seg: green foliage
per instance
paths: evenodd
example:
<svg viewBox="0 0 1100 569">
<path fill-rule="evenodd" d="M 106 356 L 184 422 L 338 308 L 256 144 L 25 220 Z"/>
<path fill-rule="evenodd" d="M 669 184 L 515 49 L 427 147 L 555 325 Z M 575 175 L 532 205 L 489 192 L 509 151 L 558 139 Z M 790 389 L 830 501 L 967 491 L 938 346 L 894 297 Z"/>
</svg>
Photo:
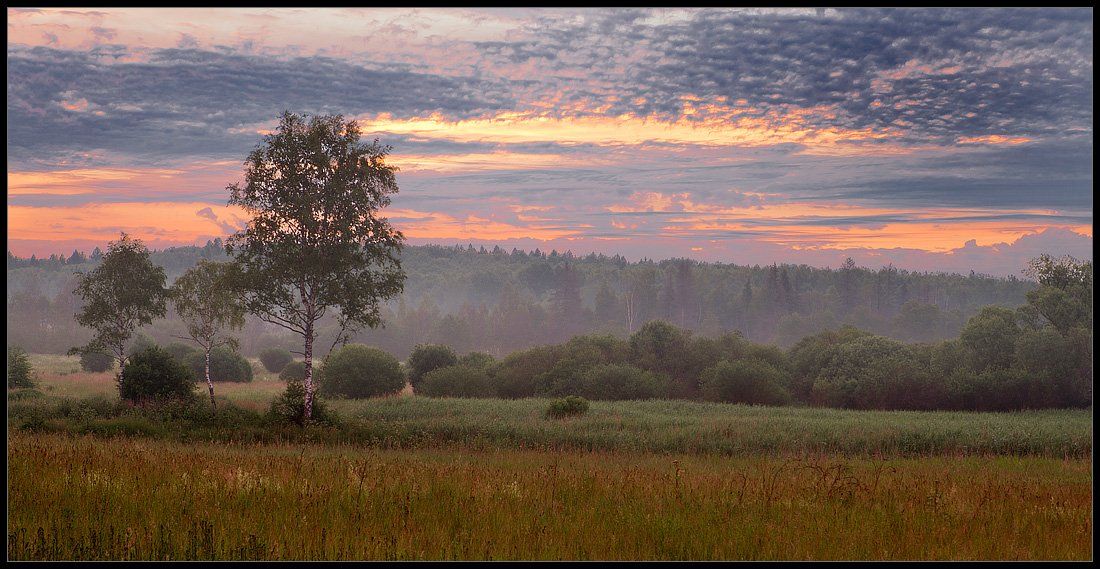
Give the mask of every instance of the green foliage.
<svg viewBox="0 0 1100 569">
<path fill-rule="evenodd" d="M 227 346 L 219 346 L 210 351 L 210 379 L 215 382 L 251 382 L 253 378 L 253 372 L 250 362 L 238 353 Z M 205 372 L 206 360 L 205 353 L 198 351 L 188 356 L 187 364 L 193 375 L 195 381 L 205 381 Z"/>
<path fill-rule="evenodd" d="M 126 354 L 130 356 L 144 351 L 150 348 L 158 345 L 152 337 L 144 332 L 138 332 L 134 335 Z"/>
<path fill-rule="evenodd" d="M 700 378 L 701 394 L 706 400 L 755 405 L 786 405 L 790 400 L 790 394 L 784 386 L 786 382 L 785 374 L 767 362 L 755 358 L 744 360 L 728 361 L 724 360 L 703 372 Z"/>
<path fill-rule="evenodd" d="M 304 382 L 305 379 L 306 369 L 304 362 L 295 360 L 289 363 L 282 369 L 279 375 L 279 379 L 285 382 L 289 382 L 293 381 Z M 321 383 L 320 368 L 314 367 L 312 376 L 315 382 Z"/>
<path fill-rule="evenodd" d="M 268 415 L 269 420 L 278 424 L 291 424 L 302 426 L 309 424 L 334 425 L 339 424 L 339 419 L 328 407 L 322 399 L 314 398 L 311 417 L 306 419 L 305 406 L 305 388 L 301 381 L 290 380 L 287 384 L 285 391 L 273 400 L 269 408 Z"/>
<path fill-rule="evenodd" d="M 549 386 L 540 382 L 559 360 L 562 350 L 555 346 L 538 346 L 531 348 L 511 353 L 498 363 L 493 372 L 499 395 L 508 398 L 525 398 L 547 393 Z"/>
<path fill-rule="evenodd" d="M 589 411 L 589 404 L 587 400 L 582 397 L 569 395 L 563 399 L 553 400 L 548 407 L 546 413 L 547 417 L 553 419 L 559 419 L 584 415 Z"/>
<path fill-rule="evenodd" d="M 469 352 L 459 358 L 458 363 L 465 366 L 475 369 L 488 370 L 492 368 L 496 363 L 496 359 L 490 354 L 483 352 Z"/>
<path fill-rule="evenodd" d="M 401 390 L 405 384 L 405 378 L 398 360 L 391 355 L 379 349 L 360 344 L 348 344 L 333 352 L 325 359 L 322 370 L 321 392 L 327 395 L 352 398 L 367 398 L 394 393 Z"/>
<path fill-rule="evenodd" d="M 594 365 L 575 375 L 567 375 L 558 379 L 551 385 L 550 393 L 556 395 L 574 394 L 592 400 L 634 400 L 667 398 L 669 391 L 669 381 L 666 376 L 644 370 L 629 364 L 602 363 Z"/>
<path fill-rule="evenodd" d="M 663 372 L 672 377 L 679 377 L 687 366 L 685 360 L 689 352 L 688 346 L 690 333 L 664 321 L 654 320 L 646 323 L 629 338 L 631 361 L 643 368 Z"/>
<path fill-rule="evenodd" d="M 496 397 L 496 392 L 492 380 L 484 368 L 477 368 L 462 364 L 435 369 L 424 375 L 419 386 L 416 391 L 417 394 L 432 397 Z"/>
<path fill-rule="evenodd" d="M 789 352 L 789 361 L 792 368 L 792 393 L 798 399 L 804 401 L 810 400 L 813 385 L 821 371 L 835 355 L 836 347 L 870 335 L 870 334 L 850 326 L 845 326 L 839 329 L 827 331 L 804 338 L 795 344 Z"/>
<path fill-rule="evenodd" d="M 979 371 L 994 367 L 1007 368 L 1012 366 L 1014 349 L 1016 342 L 1021 331 L 1017 321 L 1017 312 L 996 305 L 984 308 L 965 325 L 960 335 L 960 340 L 963 346 L 968 349 L 970 357 L 970 367 Z"/>
<path fill-rule="evenodd" d="M 434 344 L 417 344 L 407 360 L 409 383 L 415 388 L 419 387 L 421 380 L 427 373 L 440 368 L 457 365 L 458 358 L 454 350 L 450 346 Z"/>
<path fill-rule="evenodd" d="M 8 389 L 21 388 L 35 388 L 34 372 L 26 353 L 21 347 L 13 346 L 7 346 L 7 381 Z"/>
<path fill-rule="evenodd" d="M 309 117 L 284 112 L 277 129 L 246 157 L 245 182 L 230 185 L 230 204 L 242 207 L 251 217 L 245 230 L 230 237 L 226 246 L 234 261 L 233 284 L 248 311 L 303 336 L 306 358 L 310 359 L 317 324 L 330 307 L 337 316 L 336 339 L 346 341 L 349 334 L 364 326 L 373 328 L 381 323 L 380 303 L 402 292 L 405 277 L 398 254 L 405 237 L 379 214 L 398 190 L 395 167 L 385 164 L 390 147 L 361 143 L 359 125 L 338 115 Z M 306 417 L 310 417 L 312 393 L 307 398 Z M 306 381 L 306 391 L 313 391 L 312 382 Z"/>
<path fill-rule="evenodd" d="M 102 352 L 90 351 L 82 351 L 80 354 L 80 366 L 83 371 L 96 373 L 109 371 L 115 366 L 115 359 L 110 355 Z"/>
<path fill-rule="evenodd" d="M 171 342 L 162 348 L 178 361 L 185 364 L 189 364 L 191 357 L 197 353 L 202 353 L 199 349 L 194 346 L 180 342 Z"/>
<path fill-rule="evenodd" d="M 126 359 L 125 347 L 133 332 L 139 327 L 164 316 L 168 294 L 165 285 L 166 278 L 164 269 L 150 262 L 148 250 L 141 241 L 122 233 L 119 240 L 110 243 L 107 252 L 98 266 L 89 272 L 79 276 L 75 292 L 83 299 L 83 305 L 76 317 L 78 324 L 95 329 L 94 336 L 86 348 L 92 351 L 109 351 L 119 362 Z"/>
<path fill-rule="evenodd" d="M 293 361 L 293 356 L 288 350 L 280 348 L 266 348 L 260 352 L 259 357 L 260 361 L 267 371 L 274 373 L 279 373 L 289 364 Z M 304 363 L 303 366 L 303 375 L 302 379 L 304 379 Z"/>
<path fill-rule="evenodd" d="M 865 336 L 835 346 L 827 363 L 820 371 L 813 385 L 812 400 L 819 405 L 861 409 L 942 409 L 946 402 L 943 384 L 930 376 L 912 348 L 899 342 L 878 336 Z"/>
<path fill-rule="evenodd" d="M 194 384 L 191 371 L 161 348 L 154 346 L 134 355 L 125 369 L 119 384 L 119 391 L 122 399 L 133 402 L 157 401 L 162 402 L 169 399 L 188 398 L 193 395 Z"/>
<path fill-rule="evenodd" d="M 236 339 L 228 335 L 232 330 L 243 328 L 245 310 L 237 291 L 233 289 L 234 282 L 233 265 L 202 259 L 177 279 L 169 290 L 169 295 L 176 312 L 186 326 L 188 337 L 204 348 L 223 346 L 237 347 Z"/>
<path fill-rule="evenodd" d="M 1055 396 L 1051 384 L 1021 369 L 1015 368 L 999 368 L 993 367 L 976 374 L 972 373 L 958 374 L 952 377 L 950 382 L 951 398 L 959 408 L 980 411 L 1011 411 L 1025 409 L 1038 409 L 1055 406 Z"/>
</svg>

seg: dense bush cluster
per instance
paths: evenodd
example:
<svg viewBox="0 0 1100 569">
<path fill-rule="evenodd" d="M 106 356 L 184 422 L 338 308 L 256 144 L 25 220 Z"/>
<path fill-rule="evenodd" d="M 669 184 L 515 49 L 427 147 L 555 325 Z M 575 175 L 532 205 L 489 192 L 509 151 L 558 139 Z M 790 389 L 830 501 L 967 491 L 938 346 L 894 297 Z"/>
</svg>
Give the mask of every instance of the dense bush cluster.
<svg viewBox="0 0 1100 569">
<path fill-rule="evenodd" d="M 547 409 L 547 417 L 553 419 L 560 419 L 568 417 L 580 416 L 586 414 L 589 409 L 589 404 L 587 400 L 581 397 L 575 396 L 569 396 L 562 399 L 552 401 Z"/>
<path fill-rule="evenodd" d="M 579 335 L 564 343 L 523 349 L 479 370 L 466 363 L 437 367 L 417 390 L 421 395 L 513 398 L 575 395 L 595 400 L 686 398 L 758 405 L 795 404 L 858 409 L 959 410 L 1003 410 L 1090 406 L 1092 399 L 1092 264 L 1040 257 L 1033 266 L 1041 286 L 1028 294 L 1028 304 L 1015 310 L 997 306 L 986 307 L 967 322 L 958 338 L 934 343 L 908 344 L 847 326 L 806 337 L 787 350 L 748 341 L 738 332 L 703 338 L 663 321 L 649 321 L 626 340 L 612 335 Z"/>
<path fill-rule="evenodd" d="M 289 364 L 293 361 L 293 356 L 288 350 L 281 348 L 266 348 L 260 352 L 259 359 L 266 370 L 272 373 L 279 373 Z"/>
<path fill-rule="evenodd" d="M 301 382 L 305 381 L 306 367 L 303 361 L 293 361 L 284 366 L 279 375 L 279 379 L 285 382 L 291 382 L 296 381 Z M 319 368 L 314 367 L 313 372 L 313 379 L 320 382 Z"/>
<path fill-rule="evenodd" d="M 417 392 L 423 395 L 434 397 L 495 397 L 496 393 L 491 377 L 485 368 L 477 368 L 466 365 L 453 365 L 434 370 L 424 375 Z"/>
<path fill-rule="evenodd" d="M 407 361 L 409 383 L 415 388 L 419 387 L 422 378 L 427 374 L 437 369 L 458 364 L 458 358 L 454 350 L 450 346 L 434 344 L 418 344 L 414 348 Z"/>
<path fill-rule="evenodd" d="M 209 363 L 211 380 L 215 382 L 251 382 L 253 378 L 253 370 L 248 360 L 235 351 L 225 346 L 220 346 L 211 350 Z M 186 357 L 186 362 L 192 373 L 195 381 L 205 381 L 205 372 L 206 358 L 203 352 L 197 350 Z"/>
<path fill-rule="evenodd" d="M 360 344 L 349 344 L 333 352 L 325 359 L 322 369 L 323 380 L 319 382 L 321 393 L 332 396 L 355 398 L 365 398 L 397 392 L 405 386 L 405 377 L 398 360 L 391 355 L 381 350 Z"/>
<path fill-rule="evenodd" d="M 137 403 L 154 401 L 159 402 L 175 399 L 191 399 L 195 385 L 192 373 L 189 369 L 179 362 L 166 351 L 154 345 L 131 356 L 123 372 L 119 385 L 120 397 L 124 400 Z"/>
</svg>

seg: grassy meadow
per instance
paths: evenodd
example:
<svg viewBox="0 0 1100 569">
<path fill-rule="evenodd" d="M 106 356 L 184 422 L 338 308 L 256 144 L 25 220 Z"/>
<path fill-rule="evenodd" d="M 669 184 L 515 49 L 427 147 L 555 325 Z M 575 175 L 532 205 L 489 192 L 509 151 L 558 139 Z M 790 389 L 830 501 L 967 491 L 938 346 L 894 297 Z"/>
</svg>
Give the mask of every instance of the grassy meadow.
<svg viewBox="0 0 1100 569">
<path fill-rule="evenodd" d="M 1092 553 L 1091 462 L 1029 457 L 947 457 L 881 460 L 826 457 L 781 458 L 660 455 L 612 452 L 428 449 L 409 451 L 304 445 L 185 444 L 135 439 L 105 441 L 93 438 L 17 434 L 9 436 L 9 559 L 925 559 L 1088 559 Z"/>
<path fill-rule="evenodd" d="M 275 429 L 262 423 L 261 414 L 285 385 L 258 365 L 252 384 L 216 384 L 222 415 L 170 419 L 138 409 L 119 411 L 112 373 L 81 373 L 73 357 L 32 355 L 40 386 L 35 394 L 8 393 L 8 556 L 12 559 L 1088 559 L 1092 557 L 1092 410 L 1039 411 L 1011 413 L 871 412 L 789 407 L 777 408 L 676 401 L 592 402 L 588 415 L 562 421 L 545 418 L 548 400 L 433 399 L 406 394 L 378 399 L 328 401 L 339 418 L 337 426 Z"/>
</svg>

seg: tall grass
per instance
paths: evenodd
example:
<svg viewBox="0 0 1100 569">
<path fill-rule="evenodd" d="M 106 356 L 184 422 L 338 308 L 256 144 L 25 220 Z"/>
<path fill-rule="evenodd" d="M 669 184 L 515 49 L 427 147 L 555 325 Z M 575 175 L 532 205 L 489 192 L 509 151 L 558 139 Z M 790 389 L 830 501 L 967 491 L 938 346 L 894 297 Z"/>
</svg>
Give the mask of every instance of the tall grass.
<svg viewBox="0 0 1100 569">
<path fill-rule="evenodd" d="M 984 457 L 875 460 L 816 457 L 797 458 L 660 455 L 619 452 L 543 452 L 520 450 L 431 449 L 400 451 L 317 445 L 215 445 L 132 439 L 113 440 L 18 434 L 9 435 L 8 557 L 12 559 L 1089 559 L 1092 555 L 1092 477 L 1089 461 L 1026 457 Z"/>
<path fill-rule="evenodd" d="M 286 385 L 278 381 L 216 384 L 221 414 L 203 413 L 166 416 L 155 411 L 129 410 L 118 402 L 110 374 L 77 373 L 44 381 L 43 391 L 9 392 L 8 425 L 32 430 L 100 434 L 138 435 L 187 440 L 272 442 L 306 440 L 361 444 L 386 448 L 419 448 L 446 445 L 476 448 L 565 449 L 734 455 L 826 453 L 867 456 L 985 455 L 994 454 L 1084 457 L 1092 453 L 1092 410 L 1051 410 L 1005 413 L 866 411 L 787 407 L 760 407 L 688 401 L 595 401 L 586 415 L 559 421 L 545 418 L 550 400 L 442 399 L 408 396 L 355 400 L 328 400 L 329 406 L 343 418 L 339 427 L 301 431 L 275 428 L 263 421 L 263 412 Z"/>
</svg>

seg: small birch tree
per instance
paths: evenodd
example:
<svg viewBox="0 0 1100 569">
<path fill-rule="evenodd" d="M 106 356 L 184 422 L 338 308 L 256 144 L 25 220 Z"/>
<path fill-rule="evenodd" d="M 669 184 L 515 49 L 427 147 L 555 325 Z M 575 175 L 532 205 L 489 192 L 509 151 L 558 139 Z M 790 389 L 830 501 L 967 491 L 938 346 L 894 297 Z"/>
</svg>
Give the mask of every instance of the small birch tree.
<svg viewBox="0 0 1100 569">
<path fill-rule="evenodd" d="M 312 362 L 318 322 L 331 308 L 340 326 L 333 343 L 346 342 L 350 334 L 362 326 L 374 327 L 381 324 L 379 303 L 402 292 L 405 275 L 398 256 L 404 237 L 379 212 L 397 191 L 396 167 L 384 163 L 390 147 L 362 143 L 356 121 L 344 122 L 342 115 L 305 117 L 287 112 L 282 115 L 279 127 L 245 159 L 245 182 L 229 186 L 230 204 L 239 206 L 253 216 L 246 229 L 229 238 L 227 248 L 237 266 L 237 287 L 250 313 L 302 336 L 305 370 L 305 419 L 311 419 L 315 387 Z"/>
<path fill-rule="evenodd" d="M 167 294 L 165 270 L 150 261 L 149 251 L 140 240 L 131 237 L 123 232 L 118 240 L 110 243 L 100 265 L 88 273 L 77 273 L 79 277 L 75 292 L 83 299 L 84 305 L 76 315 L 77 323 L 95 329 L 95 334 L 86 347 L 72 349 L 69 353 L 103 352 L 111 354 L 119 365 L 117 380 L 121 389 L 128 357 L 125 347 L 137 328 L 165 315 Z"/>
<path fill-rule="evenodd" d="M 181 338 L 193 341 L 203 349 L 205 358 L 205 377 L 212 406 L 216 409 L 213 384 L 210 374 L 210 353 L 216 347 L 225 345 L 235 349 L 238 345 L 237 339 L 231 335 L 231 330 L 238 330 L 244 326 L 245 307 L 231 285 L 231 265 L 204 259 L 180 276 L 170 289 L 170 297 L 176 312 L 187 327 L 187 336 Z"/>
</svg>

